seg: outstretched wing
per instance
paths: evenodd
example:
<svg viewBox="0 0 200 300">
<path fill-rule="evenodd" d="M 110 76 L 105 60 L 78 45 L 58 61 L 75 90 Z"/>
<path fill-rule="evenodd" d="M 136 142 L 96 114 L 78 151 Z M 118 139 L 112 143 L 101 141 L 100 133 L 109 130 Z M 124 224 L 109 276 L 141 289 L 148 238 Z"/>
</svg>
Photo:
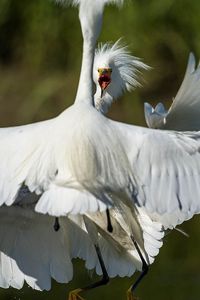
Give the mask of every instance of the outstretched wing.
<svg viewBox="0 0 200 300">
<path fill-rule="evenodd" d="M 168 114 L 166 118 L 166 123 L 163 128 L 168 129 L 188 131 L 196 130 L 200 130 L 200 117 L 199 119 L 200 113 L 200 69 L 199 65 L 195 69 L 195 56 L 191 53 L 189 57 L 188 64 L 184 78 L 180 88 L 169 110 Z"/>
<path fill-rule="evenodd" d="M 65 125 L 62 120 L 60 125 L 61 116 L 47 121 L 28 125 L 10 128 L 0 128 L 0 206 L 4 204 L 11 205 L 16 201 L 21 200 L 21 188 L 26 187 L 29 191 L 40 195 L 36 208 L 37 212 L 47 213 L 56 216 L 62 216 L 71 213 L 83 213 L 87 211 L 92 212 L 98 210 L 104 210 L 106 207 L 104 203 L 88 192 L 79 189 L 80 185 L 74 180 L 67 163 L 68 155 L 66 150 L 69 144 L 68 135 L 64 133 L 69 131 L 64 129 Z M 70 185 L 71 180 L 75 186 L 73 189 Z"/>
<path fill-rule="evenodd" d="M 34 289 L 41 290 L 49 290 L 51 287 L 51 278 L 52 278 L 61 283 L 67 283 L 72 279 L 73 273 L 73 268 L 71 260 L 71 249 L 72 245 L 69 234 L 71 230 L 71 222 L 66 218 L 60 218 L 60 228 L 56 233 L 53 227 L 56 218 L 45 215 L 35 213 L 33 207 L 29 206 L 23 206 L 14 205 L 10 207 L 4 206 L 0 207 L 0 287 L 7 288 L 11 286 L 18 289 L 22 288 L 23 284 L 25 282 Z"/>
<path fill-rule="evenodd" d="M 94 240 L 87 232 L 84 221 L 86 217 L 78 216 L 71 216 L 71 220 L 66 217 L 59 218 L 60 227 L 58 231 L 54 230 L 55 217 L 34 213 L 34 205 L 23 205 L 4 206 L 0 208 L 0 287 L 7 288 L 11 286 L 18 289 L 22 288 L 25 282 L 34 289 L 39 290 L 49 290 L 51 287 L 51 278 L 61 283 L 67 283 L 73 278 L 73 266 L 71 260 L 78 257 L 85 260 L 85 267 L 88 269 L 96 269 L 97 274 L 101 275 L 101 270 L 94 246 Z M 142 270 L 142 264 L 130 238 L 129 233 L 119 224 L 122 224 L 120 217 L 115 211 L 111 211 L 114 230 L 112 234 L 108 233 L 106 227 L 106 215 L 101 213 L 88 215 L 94 228 L 93 236 L 96 232 L 98 241 L 106 268 L 110 277 L 121 276 L 131 276 L 137 270 Z M 148 255 L 147 259 L 148 263 L 152 263 L 162 244 L 163 233 L 160 225 L 150 220 L 144 213 L 140 213 L 140 220 L 144 242 L 144 255 Z M 30 194 L 26 196 L 29 198 Z"/>
<path fill-rule="evenodd" d="M 50 181 L 55 175 L 55 164 L 51 156 L 52 147 L 49 146 L 51 140 L 47 138 L 52 130 L 54 119 L 49 121 L 11 128 L 1 128 L 0 131 L 0 196 L 1 194 L 0 205 L 4 204 L 10 205 L 14 202 L 22 185 L 26 185 L 31 192 L 34 191 L 39 194 L 48 186 Z"/>
<path fill-rule="evenodd" d="M 162 112 L 159 119 L 156 115 L 157 112 L 155 111 L 151 114 L 149 114 L 145 106 L 145 111 L 148 116 L 147 125 L 152 128 L 156 128 L 172 130 L 185 131 L 196 131 L 200 130 L 200 76 L 200 66 L 198 65 L 196 69 L 195 64 L 196 66 L 194 55 L 190 53 L 187 67 L 184 79 L 178 92 L 167 114 Z"/>
<path fill-rule="evenodd" d="M 115 126 L 118 131 L 127 153 L 135 179 L 135 194 L 139 205 L 145 207 L 147 211 L 160 221 L 166 227 L 173 227 L 182 222 L 190 218 L 195 214 L 200 212 L 200 202 L 199 198 L 200 192 L 200 132 L 194 133 L 182 133 L 156 130 L 122 124 L 115 122 Z"/>
</svg>

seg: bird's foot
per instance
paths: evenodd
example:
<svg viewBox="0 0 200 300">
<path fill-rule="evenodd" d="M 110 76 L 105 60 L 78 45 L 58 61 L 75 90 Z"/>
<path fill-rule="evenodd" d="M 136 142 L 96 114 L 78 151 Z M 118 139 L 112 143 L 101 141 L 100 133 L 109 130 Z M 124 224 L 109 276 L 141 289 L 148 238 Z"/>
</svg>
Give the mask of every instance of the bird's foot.
<svg viewBox="0 0 200 300">
<path fill-rule="evenodd" d="M 84 300 L 84 298 L 83 298 L 78 294 L 84 290 L 80 288 L 77 289 L 76 289 L 70 292 L 69 295 L 68 300 Z"/>
<path fill-rule="evenodd" d="M 127 291 L 127 300 L 139 300 L 139 298 L 134 296 L 133 292 L 131 288 L 131 286 Z"/>
</svg>

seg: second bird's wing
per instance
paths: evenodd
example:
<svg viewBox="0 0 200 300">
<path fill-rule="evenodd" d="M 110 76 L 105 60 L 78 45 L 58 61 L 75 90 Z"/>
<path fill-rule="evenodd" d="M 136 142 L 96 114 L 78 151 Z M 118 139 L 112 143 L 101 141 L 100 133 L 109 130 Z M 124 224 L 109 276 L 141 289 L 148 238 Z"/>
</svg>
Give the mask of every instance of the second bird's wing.
<svg viewBox="0 0 200 300">
<path fill-rule="evenodd" d="M 162 126 L 163 129 L 183 131 L 196 131 L 200 130 L 200 66 L 195 67 L 195 59 L 193 54 L 191 53 L 189 57 L 188 63 L 184 79 L 178 92 L 174 99 L 172 104 L 165 119 L 165 123 Z"/>
</svg>

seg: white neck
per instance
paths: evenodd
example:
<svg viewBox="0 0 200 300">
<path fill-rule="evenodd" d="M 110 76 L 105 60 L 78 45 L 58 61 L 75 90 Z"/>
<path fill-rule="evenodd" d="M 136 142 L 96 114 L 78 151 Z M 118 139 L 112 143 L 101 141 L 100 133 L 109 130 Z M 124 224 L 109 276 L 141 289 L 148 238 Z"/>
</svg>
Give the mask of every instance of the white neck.
<svg viewBox="0 0 200 300">
<path fill-rule="evenodd" d="M 81 26 L 83 38 L 83 49 L 82 64 L 79 82 L 75 103 L 85 102 L 94 106 L 93 93 L 93 79 L 92 81 L 93 66 L 95 51 L 96 42 L 101 30 L 103 11 L 105 3 L 103 0 L 81 0 L 79 10 L 79 18 Z"/>
<path fill-rule="evenodd" d="M 95 46 L 95 42 L 92 41 L 85 38 L 84 37 L 83 47 L 82 64 L 79 82 L 75 103 L 82 102 L 86 102 L 92 104 L 94 107 L 93 92 L 93 86 L 92 75 L 94 56 Z"/>
</svg>

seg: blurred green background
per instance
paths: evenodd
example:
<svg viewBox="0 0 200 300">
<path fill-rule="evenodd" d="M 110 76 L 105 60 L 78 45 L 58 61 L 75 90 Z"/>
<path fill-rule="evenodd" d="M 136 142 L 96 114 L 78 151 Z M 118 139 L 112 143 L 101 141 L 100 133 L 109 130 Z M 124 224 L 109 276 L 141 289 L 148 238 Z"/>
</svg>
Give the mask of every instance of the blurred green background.
<svg viewBox="0 0 200 300">
<path fill-rule="evenodd" d="M 82 51 L 81 47 L 82 41 L 76 9 L 59 7 L 53 1 L 43 0 L 0 0 L 0 126 L 17 125 L 41 120 L 55 116 L 63 110 L 73 102 L 78 82 Z M 198 58 L 200 54 L 200 0 L 148 0 L 135 0 L 127 2 L 121 11 L 113 7 L 106 8 L 102 34 L 99 41 L 115 41 L 120 37 L 124 37 L 124 42 L 128 43 L 133 54 L 142 58 L 143 61 L 151 66 L 152 70 L 144 73 L 141 80 L 143 87 L 130 94 L 125 95 L 121 100 L 114 104 L 110 113 L 111 118 L 131 123 L 144 125 L 143 106 L 144 101 L 148 101 L 153 104 L 163 100 L 169 106 L 182 80 L 186 66 L 189 52 L 193 51 Z M 149 273 L 137 290 L 137 294 L 141 300 L 161 299 L 165 300 L 172 299 L 193 300 L 199 299 L 200 291 L 200 221 L 198 216 L 181 226 L 191 237 L 187 238 L 175 231 L 168 234 L 165 238 L 165 243 L 156 261 L 151 267 Z M 66 299 L 69 290 L 86 284 L 97 278 L 84 270 L 84 262 L 76 261 L 74 279 L 69 285 L 59 285 L 53 282 L 53 289 L 49 292 L 36 292 L 27 287 L 19 291 L 12 289 L 0 290 L 0 299 L 7 300 L 14 299 L 18 300 L 33 299 Z M 89 300 L 107 299 L 125 300 L 125 292 L 135 277 L 130 279 L 112 279 L 109 285 L 84 295 Z"/>
</svg>

